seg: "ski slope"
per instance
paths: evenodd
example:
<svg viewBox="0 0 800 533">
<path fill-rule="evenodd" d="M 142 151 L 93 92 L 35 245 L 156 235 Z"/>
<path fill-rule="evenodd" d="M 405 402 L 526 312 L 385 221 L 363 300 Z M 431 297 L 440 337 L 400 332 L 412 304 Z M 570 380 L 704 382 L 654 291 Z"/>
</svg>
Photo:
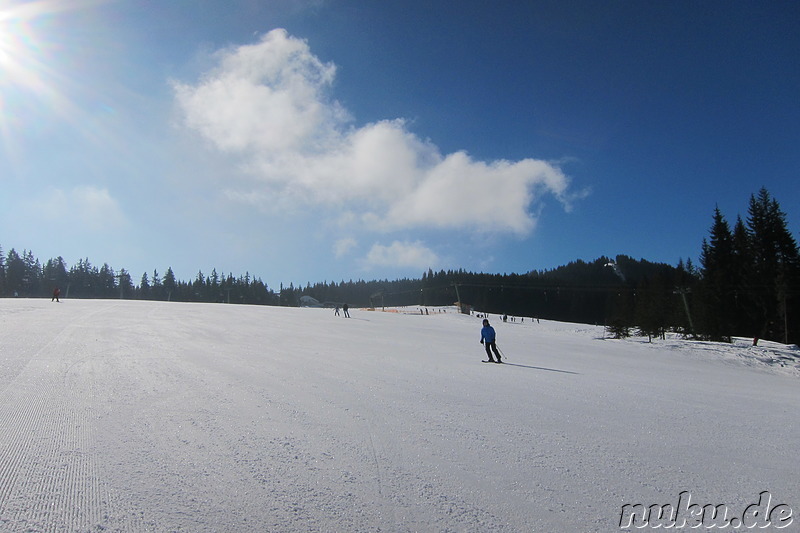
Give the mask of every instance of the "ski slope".
<svg viewBox="0 0 800 533">
<path fill-rule="evenodd" d="M 0 304 L 0 531 L 128 531 L 247 532 L 366 531 L 565 532 L 618 531 L 623 504 L 677 504 L 680 492 L 690 491 L 693 503 L 726 505 L 735 513 L 758 501 L 763 491 L 800 514 L 798 443 L 800 439 L 800 359 L 796 348 L 767 343 L 755 348 L 743 339 L 732 345 L 683 341 L 609 340 L 601 327 L 547 322 L 492 322 L 508 365 L 481 364 L 480 319 L 448 312 L 427 314 L 352 310 L 350 319 L 333 316 L 334 310 L 129 301 L 1 299 Z M 798 516 L 784 531 L 800 531 Z"/>
</svg>

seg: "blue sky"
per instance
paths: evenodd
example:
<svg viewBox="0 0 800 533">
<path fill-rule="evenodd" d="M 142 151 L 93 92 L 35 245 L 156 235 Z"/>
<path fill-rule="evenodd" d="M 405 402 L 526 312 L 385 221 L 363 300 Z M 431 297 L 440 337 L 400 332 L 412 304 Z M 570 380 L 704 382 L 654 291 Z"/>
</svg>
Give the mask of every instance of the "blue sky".
<svg viewBox="0 0 800 533">
<path fill-rule="evenodd" d="M 71 265 L 83 258 L 130 271 L 134 278 L 171 267 L 179 279 L 192 280 L 199 270 L 255 274 L 270 284 L 420 276 L 427 268 L 518 273 L 619 254 L 676 264 L 680 258 L 696 261 L 716 205 L 732 222 L 746 211 L 749 197 L 764 185 L 782 205 L 794 236 L 800 229 L 800 67 L 800 3 L 779 1 L 743 2 L 538 1 L 534 2 L 422 1 L 384 2 L 323 0 L 19 1 L 0 0 L 0 247 L 31 250 L 42 261 L 62 255 Z"/>
</svg>

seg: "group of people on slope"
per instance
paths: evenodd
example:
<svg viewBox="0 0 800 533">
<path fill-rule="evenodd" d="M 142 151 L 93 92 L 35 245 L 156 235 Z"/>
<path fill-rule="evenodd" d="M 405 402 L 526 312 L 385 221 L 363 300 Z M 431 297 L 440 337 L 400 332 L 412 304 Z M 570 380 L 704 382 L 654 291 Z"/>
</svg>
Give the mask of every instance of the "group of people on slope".
<svg viewBox="0 0 800 533">
<path fill-rule="evenodd" d="M 484 318 L 482 322 L 481 336 L 480 343 L 483 344 L 488 358 L 487 362 L 502 363 L 501 354 L 496 344 L 496 332 L 490 324 L 488 319 Z M 341 306 L 344 316 L 349 318 L 349 305 L 346 303 Z M 335 316 L 340 316 L 340 305 L 335 305 Z"/>
</svg>

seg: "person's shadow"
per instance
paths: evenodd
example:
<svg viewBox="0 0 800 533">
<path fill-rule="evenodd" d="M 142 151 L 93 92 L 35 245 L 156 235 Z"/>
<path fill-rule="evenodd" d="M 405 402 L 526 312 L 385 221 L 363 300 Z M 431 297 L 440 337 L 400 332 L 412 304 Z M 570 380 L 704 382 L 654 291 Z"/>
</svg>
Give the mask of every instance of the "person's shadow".
<svg viewBox="0 0 800 533">
<path fill-rule="evenodd" d="M 503 362 L 502 364 L 509 366 L 513 366 L 518 367 L 531 369 L 547 371 L 577 375 L 580 373 L 569 371 L 549 368 L 532 366 L 513 363 Z"/>
</svg>

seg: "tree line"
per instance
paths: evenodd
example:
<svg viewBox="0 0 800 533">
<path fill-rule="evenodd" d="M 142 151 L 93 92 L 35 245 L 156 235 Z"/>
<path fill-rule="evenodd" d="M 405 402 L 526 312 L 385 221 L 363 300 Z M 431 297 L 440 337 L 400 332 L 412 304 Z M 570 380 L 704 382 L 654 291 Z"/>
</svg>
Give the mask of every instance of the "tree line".
<svg viewBox="0 0 800 533">
<path fill-rule="evenodd" d="M 12 248 L 5 256 L 0 247 L 0 297 L 50 297 L 55 288 L 60 288 L 62 298 L 115 298 L 194 302 L 216 302 L 273 305 L 279 304 L 279 298 L 262 280 L 249 274 L 236 277 L 232 274 L 218 274 L 215 269 L 207 277 L 200 271 L 192 282 L 177 280 L 171 267 L 167 268 L 162 276 L 156 269 L 150 274 L 144 273 L 136 285 L 128 271 L 123 268 L 117 271 L 106 263 L 99 267 L 92 265 L 88 258 L 80 260 L 70 268 L 62 257 L 50 259 L 43 265 L 30 251 L 24 250 L 21 254 Z"/>
<path fill-rule="evenodd" d="M 621 255 L 588 261 L 578 260 L 554 269 L 515 274 L 489 274 L 454 270 L 426 271 L 418 279 L 324 282 L 298 287 L 281 285 L 276 292 L 250 273 L 240 275 L 199 272 L 193 281 L 177 280 L 171 268 L 142 275 L 137 284 L 126 269 L 115 270 L 105 263 L 99 268 L 83 258 L 70 267 L 60 256 L 43 264 L 29 251 L 0 253 L 0 296 L 49 297 L 54 287 L 60 287 L 65 298 L 115 298 L 299 306 L 303 296 L 310 296 L 322 304 L 348 303 L 352 306 L 439 306 L 460 303 L 483 312 L 606 325 L 615 336 L 624 337 L 634 332 L 652 337 L 675 331 L 698 338 L 725 341 L 739 335 L 795 343 L 800 342 L 800 253 L 778 202 L 763 188 L 751 197 L 746 219 L 738 216 L 733 228 L 719 208 L 714 210 L 708 237 L 703 241 L 699 269 L 688 259 L 674 266 Z"/>
<path fill-rule="evenodd" d="M 785 215 L 778 202 L 763 188 L 756 194 L 751 196 L 746 219 L 738 215 L 732 229 L 728 220 L 717 207 L 714 211 L 712 224 L 708 237 L 703 243 L 701 256 L 702 274 L 697 284 L 698 291 L 697 302 L 703 333 L 713 340 L 727 340 L 733 335 L 744 335 L 795 343 L 800 341 L 800 256 L 797 243 L 788 228 Z"/>
</svg>

